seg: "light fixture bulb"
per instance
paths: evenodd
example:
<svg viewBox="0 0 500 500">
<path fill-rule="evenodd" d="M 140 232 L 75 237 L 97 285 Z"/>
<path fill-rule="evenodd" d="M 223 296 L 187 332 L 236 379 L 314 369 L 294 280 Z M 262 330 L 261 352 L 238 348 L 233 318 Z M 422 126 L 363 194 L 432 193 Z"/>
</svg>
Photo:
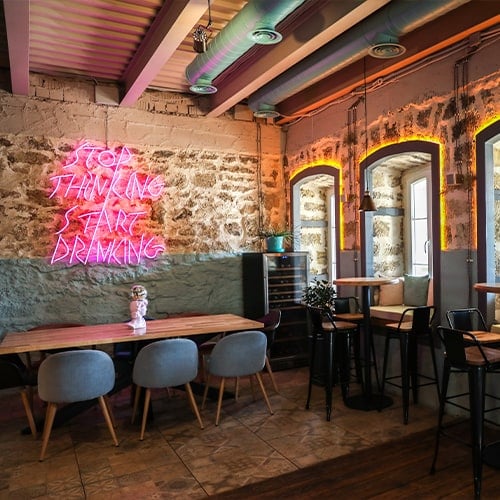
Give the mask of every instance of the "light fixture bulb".
<svg viewBox="0 0 500 500">
<path fill-rule="evenodd" d="M 377 209 L 368 189 L 365 192 L 359 208 L 359 211 L 367 212 L 370 211 L 376 211 Z"/>
<path fill-rule="evenodd" d="M 200 25 L 194 30 L 193 35 L 193 49 L 198 53 L 204 53 L 207 48 L 207 43 L 210 36 L 211 32 L 208 28 Z"/>
</svg>

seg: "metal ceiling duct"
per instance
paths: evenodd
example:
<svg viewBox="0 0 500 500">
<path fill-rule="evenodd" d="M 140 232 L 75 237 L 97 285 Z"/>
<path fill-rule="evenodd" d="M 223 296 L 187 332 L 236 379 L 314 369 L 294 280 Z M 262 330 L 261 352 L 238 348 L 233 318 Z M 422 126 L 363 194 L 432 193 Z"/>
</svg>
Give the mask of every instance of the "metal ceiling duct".
<svg viewBox="0 0 500 500">
<path fill-rule="evenodd" d="M 420 26 L 470 1 L 471 0 L 444 0 L 438 1 L 421 0 L 417 2 L 409 2 L 405 0 L 397 0 L 390 3 L 367 19 L 325 45 L 309 56 L 251 95 L 248 102 L 250 107 L 258 117 L 260 110 L 274 107 L 279 103 L 297 92 L 313 81 L 342 68 L 363 57 L 374 47 L 379 47 L 381 39 L 389 39 L 397 43 L 398 37 L 414 30 Z"/>
<path fill-rule="evenodd" d="M 220 32 L 212 41 L 205 52 L 198 55 L 186 69 L 186 76 L 191 86 L 191 91 L 202 94 L 209 94 L 218 91 L 212 83 L 214 79 L 257 43 L 266 45 L 279 42 L 282 35 L 275 31 L 275 26 L 302 4 L 306 0 L 253 0 L 248 3 Z"/>
</svg>

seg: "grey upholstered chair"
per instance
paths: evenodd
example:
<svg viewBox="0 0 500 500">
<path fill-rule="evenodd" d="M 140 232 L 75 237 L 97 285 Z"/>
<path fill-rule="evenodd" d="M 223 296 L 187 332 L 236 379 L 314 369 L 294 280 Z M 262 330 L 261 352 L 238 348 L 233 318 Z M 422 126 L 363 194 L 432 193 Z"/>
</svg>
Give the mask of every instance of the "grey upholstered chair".
<svg viewBox="0 0 500 500">
<path fill-rule="evenodd" d="M 234 378 L 255 375 L 257 379 L 266 403 L 271 414 L 273 413 L 260 373 L 263 369 L 265 365 L 267 346 L 267 342 L 266 335 L 260 331 L 246 331 L 228 335 L 218 341 L 207 361 L 208 378 L 207 378 L 202 407 L 204 406 L 209 387 L 210 375 L 221 377 L 219 391 L 216 418 L 215 424 L 218 426 L 225 383 L 225 378 Z"/>
<path fill-rule="evenodd" d="M 166 339 L 149 344 L 140 350 L 136 358 L 133 369 L 133 382 L 137 385 L 132 420 L 134 421 L 138 405 L 141 388 L 146 388 L 140 438 L 143 440 L 151 397 L 151 388 L 166 388 L 184 385 L 186 390 L 191 407 L 196 416 L 200 426 L 203 430 L 204 426 L 199 411 L 191 389 L 190 382 L 197 376 L 198 368 L 198 352 L 196 343 L 188 339 Z"/>
<path fill-rule="evenodd" d="M 41 363 L 38 373 L 38 391 L 40 399 L 48 403 L 42 439 L 42 448 L 40 456 L 40 462 L 44 459 L 47 446 L 57 409 L 57 405 L 61 403 L 71 403 L 98 399 L 108 427 L 115 445 L 118 446 L 118 441 L 113 426 L 113 419 L 104 396 L 113 389 L 115 382 L 115 371 L 112 359 L 107 353 L 97 350 L 76 350 L 57 353 L 48 357 Z"/>
</svg>

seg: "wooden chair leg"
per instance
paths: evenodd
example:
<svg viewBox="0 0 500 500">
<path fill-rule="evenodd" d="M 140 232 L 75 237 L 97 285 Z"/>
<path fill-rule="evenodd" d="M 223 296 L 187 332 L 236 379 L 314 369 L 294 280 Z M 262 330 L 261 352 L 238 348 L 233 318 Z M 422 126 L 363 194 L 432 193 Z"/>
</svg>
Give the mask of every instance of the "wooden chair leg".
<svg viewBox="0 0 500 500">
<path fill-rule="evenodd" d="M 55 416 L 57 409 L 57 404 L 49 402 L 47 404 L 47 408 L 44 427 L 42 438 L 42 447 L 40 456 L 39 461 L 43 461 L 47 447 L 51 432 Z"/>
<path fill-rule="evenodd" d="M 201 418 L 194 396 L 189 382 L 185 385 L 186 391 L 190 405 L 199 423 L 201 429 L 204 429 L 204 425 Z"/>
<path fill-rule="evenodd" d="M 32 386 L 26 386 L 25 389 L 27 394 L 29 405 L 31 409 L 32 413 L 33 412 L 34 406 L 34 390 Z"/>
<path fill-rule="evenodd" d="M 249 376 L 250 385 L 252 394 L 253 401 L 256 401 L 256 397 L 254 385 L 253 381 L 253 377 L 254 376 L 250 375 Z"/>
<path fill-rule="evenodd" d="M 224 390 L 225 382 L 225 378 L 222 377 L 220 382 L 218 399 L 216 416 L 216 420 L 215 425 L 218 426 L 220 415 L 221 408 Z"/>
<path fill-rule="evenodd" d="M 201 408 L 204 409 L 206 400 L 208 394 L 210 378 L 210 374 L 208 374 L 206 380 L 205 385 L 202 402 Z"/>
<path fill-rule="evenodd" d="M 238 401 L 239 395 L 239 381 L 240 383 L 239 377 L 235 377 L 235 388 L 234 392 L 235 396 L 235 401 Z"/>
<path fill-rule="evenodd" d="M 144 406 L 143 410 L 143 414 L 141 428 L 140 440 L 142 441 L 144 438 L 145 429 L 147 420 L 151 397 L 151 389 L 146 387 Z"/>
<path fill-rule="evenodd" d="M 117 426 L 116 421 L 114 417 L 114 413 L 112 409 L 112 406 L 111 401 L 108 395 L 103 395 L 108 410 L 111 421 L 113 428 L 116 428 Z"/>
<path fill-rule="evenodd" d="M 131 421 L 132 425 L 135 421 L 135 417 L 137 412 L 140 395 L 141 389 L 141 387 L 136 385 L 135 388 L 135 393 L 133 407 L 133 411 Z"/>
<path fill-rule="evenodd" d="M 263 395 L 268 408 L 271 415 L 275 414 L 274 413 L 271 406 L 269 399 L 262 380 L 261 374 L 258 372 L 255 374 L 257 379 Z"/>
<path fill-rule="evenodd" d="M 276 393 L 280 393 L 279 392 L 275 378 L 273 372 L 271 368 L 270 362 L 268 356 L 266 356 L 265 363 L 266 368 L 272 383 L 273 388 Z"/>
<path fill-rule="evenodd" d="M 21 397 L 26 414 L 29 424 L 30 429 L 35 440 L 37 437 L 37 431 L 36 426 L 33 415 L 32 408 L 30 404 L 29 397 L 26 390 L 24 388 L 21 392 Z"/>
<path fill-rule="evenodd" d="M 117 438 L 113 425 L 113 420 L 110 409 L 104 396 L 100 396 L 98 399 L 109 430 L 113 440 L 115 446 L 119 446 Z"/>
</svg>

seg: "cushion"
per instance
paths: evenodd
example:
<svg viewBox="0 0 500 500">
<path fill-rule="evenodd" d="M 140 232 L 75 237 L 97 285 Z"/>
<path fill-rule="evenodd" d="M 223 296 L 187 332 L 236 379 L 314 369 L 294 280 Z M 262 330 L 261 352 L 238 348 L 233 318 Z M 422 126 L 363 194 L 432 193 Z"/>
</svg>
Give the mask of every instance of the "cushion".
<svg viewBox="0 0 500 500">
<path fill-rule="evenodd" d="M 403 293 L 404 297 L 404 304 L 410 306 L 423 306 L 427 305 L 429 281 L 429 275 L 415 276 L 405 274 L 404 277 Z"/>
<path fill-rule="evenodd" d="M 407 308 L 407 306 L 399 304 L 401 305 L 383 306 L 374 306 L 370 307 L 370 314 L 372 319 L 378 319 L 384 321 L 396 322 L 400 320 L 402 314 Z"/>
<path fill-rule="evenodd" d="M 399 278 L 397 283 L 393 283 L 380 286 L 379 293 L 378 305 L 381 306 L 399 305 L 403 304 L 403 279 Z"/>
</svg>

